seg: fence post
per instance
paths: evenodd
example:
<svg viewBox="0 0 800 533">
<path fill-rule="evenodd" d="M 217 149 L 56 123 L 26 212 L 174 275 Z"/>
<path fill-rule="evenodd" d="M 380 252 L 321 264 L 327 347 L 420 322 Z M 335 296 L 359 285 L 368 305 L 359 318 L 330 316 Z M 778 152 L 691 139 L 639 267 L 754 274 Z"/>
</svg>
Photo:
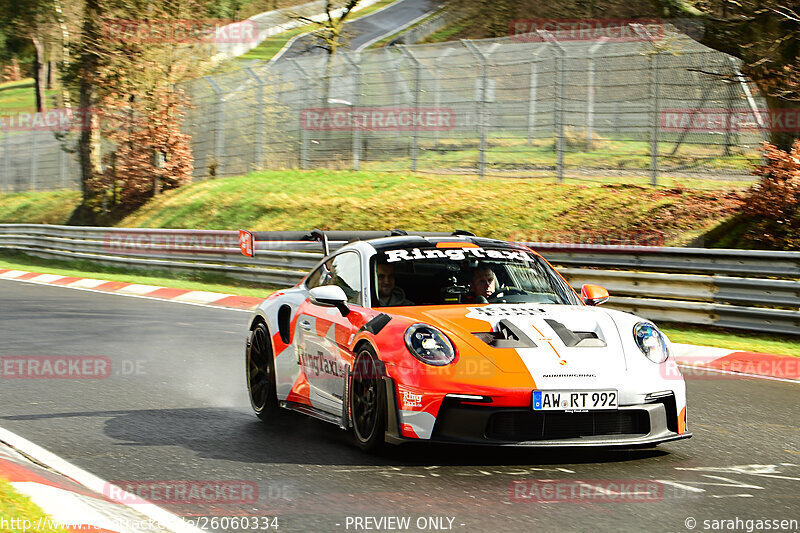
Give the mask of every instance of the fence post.
<svg viewBox="0 0 800 533">
<path fill-rule="evenodd" d="M 361 78 L 360 55 L 357 51 L 350 54 L 342 54 L 353 70 L 354 83 L 353 94 L 351 100 L 351 110 L 355 112 L 351 117 L 353 130 L 352 131 L 352 146 L 353 170 L 357 171 L 360 170 L 361 148 L 361 128 L 357 116 L 353 116 L 359 112 L 361 97 Z M 354 55 L 355 59 L 350 56 Z"/>
<path fill-rule="evenodd" d="M 461 43 L 481 62 L 481 78 L 478 112 L 480 142 L 478 168 L 480 178 L 484 178 L 486 170 L 486 159 L 488 128 L 486 106 L 488 99 L 488 88 L 489 84 L 488 73 L 488 62 L 489 56 L 500 43 L 494 43 L 490 46 L 489 51 L 485 54 L 472 42 L 462 38 Z"/>
<path fill-rule="evenodd" d="M 3 155 L 3 172 L 2 174 L 4 183 L 2 191 L 3 189 L 6 193 L 11 191 L 11 183 L 9 171 L 9 134 L 7 130 L 3 128 L 3 144 L 4 148 Z"/>
<path fill-rule="evenodd" d="M 441 106 L 441 94 L 442 90 L 441 83 L 441 63 L 446 57 L 452 53 L 453 48 L 447 48 L 442 54 L 435 59 L 434 64 L 434 103 L 437 113 L 440 112 Z M 434 131 L 434 145 L 437 149 L 439 145 L 439 139 L 440 133 L 438 127 Z"/>
<path fill-rule="evenodd" d="M 555 117 L 556 149 L 557 160 L 556 165 L 557 180 L 559 183 L 563 182 L 564 176 L 564 105 L 566 80 L 565 75 L 566 50 L 550 32 L 545 30 L 536 30 L 537 34 L 544 40 L 555 45 L 556 54 L 555 59 L 557 73 L 555 77 L 556 91 L 556 97 L 554 113 Z"/>
<path fill-rule="evenodd" d="M 303 126 L 302 107 L 299 114 L 298 112 L 298 125 L 300 136 L 300 167 L 303 171 L 307 169 L 309 160 L 308 155 L 308 131 Z M 291 63 L 304 79 L 305 83 L 303 85 L 303 105 L 308 105 L 309 100 L 309 93 L 308 93 L 312 79 L 302 67 L 295 59 L 290 59 Z"/>
<path fill-rule="evenodd" d="M 413 92 L 414 94 L 413 113 L 417 113 L 420 106 L 421 82 L 421 64 L 415 56 L 409 51 L 405 45 L 397 47 L 403 54 L 414 66 L 414 87 Z M 411 159 L 411 171 L 416 173 L 418 161 L 418 131 L 416 121 L 412 119 L 412 136 Z"/>
<path fill-rule="evenodd" d="M 264 111 L 263 88 L 263 83 L 260 77 L 253 71 L 251 67 L 247 66 L 243 69 L 255 82 L 257 86 L 256 95 L 257 108 L 256 119 L 256 143 L 254 155 L 253 168 L 259 171 L 262 167 L 264 136 Z"/>
<path fill-rule="evenodd" d="M 30 186 L 30 190 L 35 191 L 37 190 L 38 157 L 37 151 L 38 149 L 38 133 L 35 129 L 31 132 L 33 137 L 32 141 L 31 154 L 31 165 Z"/>
<path fill-rule="evenodd" d="M 658 186 L 658 149 L 659 141 L 658 137 L 660 106 L 660 75 L 659 68 L 660 52 L 655 46 L 655 40 L 646 28 L 639 24 L 632 24 L 631 26 L 637 34 L 649 42 L 653 45 L 653 50 L 649 57 L 650 90 L 651 104 L 651 121 L 649 133 L 650 157 L 650 180 L 651 186 Z"/>
<path fill-rule="evenodd" d="M 593 131 L 595 108 L 595 55 L 597 51 L 608 39 L 603 37 L 589 49 L 588 54 L 587 106 L 586 115 L 586 141 L 587 151 L 593 150 Z"/>
<path fill-rule="evenodd" d="M 538 56 L 541 50 L 541 47 L 534 55 L 534 57 L 530 67 L 529 88 L 528 122 L 528 145 L 532 145 L 535 135 L 535 124 L 536 106 L 538 77 Z"/>
<path fill-rule="evenodd" d="M 209 84 L 215 92 L 216 98 L 215 130 L 214 154 L 216 167 L 215 176 L 221 176 L 223 167 L 222 154 L 224 139 L 224 132 L 222 126 L 222 114 L 224 102 L 223 91 L 210 76 L 204 76 L 204 78 Z"/>
</svg>

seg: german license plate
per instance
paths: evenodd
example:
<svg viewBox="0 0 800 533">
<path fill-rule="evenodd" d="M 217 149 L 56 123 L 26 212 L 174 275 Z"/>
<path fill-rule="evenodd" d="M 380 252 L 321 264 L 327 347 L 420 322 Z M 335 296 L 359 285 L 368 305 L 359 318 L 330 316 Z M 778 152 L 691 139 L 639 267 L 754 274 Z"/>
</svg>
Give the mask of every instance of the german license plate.
<svg viewBox="0 0 800 533">
<path fill-rule="evenodd" d="M 567 411 L 580 412 L 592 410 L 606 410 L 618 408 L 618 390 L 533 390 L 532 410 L 541 411 Z"/>
</svg>

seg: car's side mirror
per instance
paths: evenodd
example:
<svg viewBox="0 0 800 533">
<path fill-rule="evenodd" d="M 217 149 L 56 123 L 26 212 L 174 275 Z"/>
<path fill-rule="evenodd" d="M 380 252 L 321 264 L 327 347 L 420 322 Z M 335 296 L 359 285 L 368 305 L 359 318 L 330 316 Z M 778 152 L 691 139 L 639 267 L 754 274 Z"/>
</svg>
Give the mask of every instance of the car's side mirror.
<svg viewBox="0 0 800 533">
<path fill-rule="evenodd" d="M 327 285 L 313 288 L 309 290 L 309 298 L 312 304 L 328 307 L 335 307 L 339 309 L 344 317 L 349 313 L 349 309 L 347 305 L 347 297 L 343 289 L 336 285 Z"/>
<path fill-rule="evenodd" d="M 603 304 L 609 299 L 609 292 L 604 288 L 598 285 L 592 284 L 584 284 L 581 289 L 581 296 L 586 304 L 592 306 L 597 306 Z"/>
</svg>

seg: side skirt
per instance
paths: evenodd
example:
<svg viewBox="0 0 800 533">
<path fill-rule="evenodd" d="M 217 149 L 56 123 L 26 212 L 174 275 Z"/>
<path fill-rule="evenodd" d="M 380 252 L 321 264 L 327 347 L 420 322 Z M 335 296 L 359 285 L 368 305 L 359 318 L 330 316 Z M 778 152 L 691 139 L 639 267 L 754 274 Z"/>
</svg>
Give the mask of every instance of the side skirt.
<svg viewBox="0 0 800 533">
<path fill-rule="evenodd" d="M 283 408 L 295 411 L 312 417 L 341 427 L 342 423 L 342 417 L 328 413 L 307 405 L 296 402 L 288 401 L 280 401 L 279 405 Z"/>
</svg>

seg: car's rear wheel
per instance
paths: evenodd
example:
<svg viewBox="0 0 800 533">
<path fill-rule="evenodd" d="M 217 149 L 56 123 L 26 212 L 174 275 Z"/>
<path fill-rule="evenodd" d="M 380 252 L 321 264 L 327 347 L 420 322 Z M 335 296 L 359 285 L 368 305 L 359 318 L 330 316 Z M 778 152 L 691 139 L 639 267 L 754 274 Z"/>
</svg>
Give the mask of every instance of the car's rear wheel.
<svg viewBox="0 0 800 533">
<path fill-rule="evenodd" d="M 366 347 L 360 351 L 355 359 L 350 390 L 350 402 L 352 418 L 353 430 L 357 444 L 363 451 L 375 452 L 382 448 L 385 440 L 384 436 L 386 424 L 386 403 L 380 375 L 377 357 L 371 347 Z"/>
<path fill-rule="evenodd" d="M 246 355 L 246 375 L 251 406 L 258 417 L 265 421 L 271 419 L 279 409 L 276 391 L 276 386 L 273 351 L 267 328 L 263 323 L 259 323 L 252 331 Z"/>
</svg>

